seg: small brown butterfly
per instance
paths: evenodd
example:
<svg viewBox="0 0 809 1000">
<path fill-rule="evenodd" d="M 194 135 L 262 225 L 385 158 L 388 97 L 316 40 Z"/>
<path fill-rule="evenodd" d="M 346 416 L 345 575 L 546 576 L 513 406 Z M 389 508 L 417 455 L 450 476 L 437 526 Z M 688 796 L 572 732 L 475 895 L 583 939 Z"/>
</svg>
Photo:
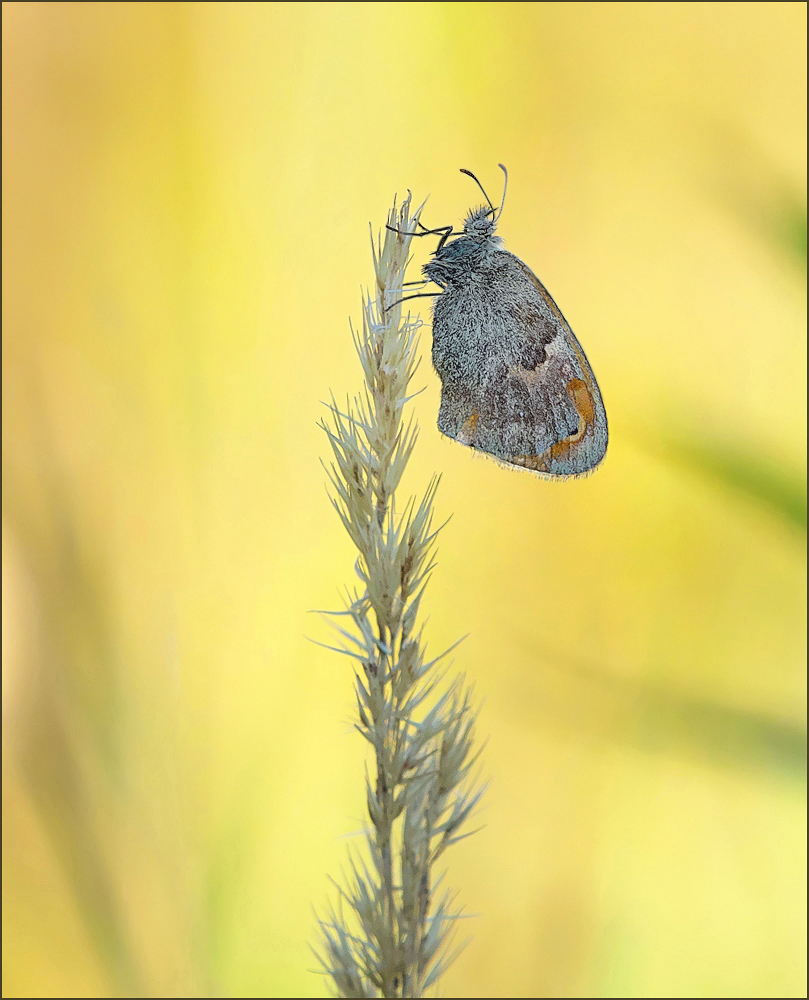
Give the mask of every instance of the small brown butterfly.
<svg viewBox="0 0 809 1000">
<path fill-rule="evenodd" d="M 531 470 L 547 478 L 559 479 L 583 475 L 595 469 L 605 456 L 608 440 L 607 418 L 599 387 L 581 346 L 550 294 L 526 264 L 505 249 L 495 231 L 506 198 L 507 170 L 501 163 L 506 179 L 500 210 L 496 212 L 482 185 L 470 171 L 461 170 L 477 183 L 489 204 L 470 210 L 459 235 L 449 226 L 425 231 L 417 235 L 442 234 L 436 252 L 423 269 L 426 278 L 440 286 L 433 312 L 433 364 L 443 383 L 437 427 L 444 435 L 507 464 Z"/>
</svg>

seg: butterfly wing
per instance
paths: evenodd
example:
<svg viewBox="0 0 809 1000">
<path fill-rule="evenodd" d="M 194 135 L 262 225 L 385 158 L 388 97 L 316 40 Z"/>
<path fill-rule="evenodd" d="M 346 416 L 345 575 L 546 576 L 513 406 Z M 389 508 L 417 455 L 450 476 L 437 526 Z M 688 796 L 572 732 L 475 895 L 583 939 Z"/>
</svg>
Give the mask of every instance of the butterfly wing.
<svg viewBox="0 0 809 1000">
<path fill-rule="evenodd" d="M 443 434 L 511 465 L 529 469 L 550 478 L 563 478 L 590 473 L 603 459 L 608 441 L 607 419 L 599 387 L 582 348 L 551 296 L 531 270 L 514 256 L 504 251 L 492 294 L 485 296 L 461 290 L 454 296 L 444 293 L 435 305 L 434 334 L 434 361 L 442 379 L 442 398 L 438 424 Z M 442 336 L 444 315 L 454 315 L 448 352 L 454 363 L 447 365 L 442 352 L 447 349 L 447 338 Z"/>
</svg>

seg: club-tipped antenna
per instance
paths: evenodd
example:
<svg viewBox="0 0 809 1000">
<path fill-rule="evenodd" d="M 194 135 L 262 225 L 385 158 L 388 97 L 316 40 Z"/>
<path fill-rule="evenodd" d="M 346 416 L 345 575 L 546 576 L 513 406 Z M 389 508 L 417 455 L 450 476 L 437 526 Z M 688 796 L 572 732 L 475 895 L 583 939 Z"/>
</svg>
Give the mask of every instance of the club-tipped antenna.
<svg viewBox="0 0 809 1000">
<path fill-rule="evenodd" d="M 504 188 L 500 207 L 493 221 L 497 222 L 502 213 L 505 202 L 508 182 L 508 173 L 506 168 L 501 162 L 498 165 L 504 173 Z"/>
<path fill-rule="evenodd" d="M 496 212 L 490 199 L 478 178 L 469 170 L 464 168 L 460 168 L 460 172 L 472 178 L 481 190 L 489 205 L 493 215 Z"/>
</svg>

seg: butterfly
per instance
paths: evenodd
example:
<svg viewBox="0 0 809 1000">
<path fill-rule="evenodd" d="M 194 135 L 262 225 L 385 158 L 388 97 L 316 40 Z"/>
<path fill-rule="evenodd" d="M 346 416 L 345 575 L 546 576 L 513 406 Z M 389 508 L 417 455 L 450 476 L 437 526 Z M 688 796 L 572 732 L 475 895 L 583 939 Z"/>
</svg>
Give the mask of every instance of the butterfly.
<svg viewBox="0 0 809 1000">
<path fill-rule="evenodd" d="M 438 426 L 442 434 L 464 445 L 488 454 L 506 465 L 529 470 L 551 479 L 564 479 L 592 472 L 604 458 L 608 441 L 607 415 L 594 373 L 574 333 L 543 284 L 524 262 L 503 248 L 503 241 L 494 233 L 504 205 L 508 176 L 505 166 L 499 164 L 506 177 L 500 210 L 496 211 L 480 182 L 470 171 L 461 170 L 478 184 L 488 204 L 470 210 L 459 234 L 449 225 L 415 235 L 441 234 L 439 244 L 422 273 L 442 290 L 434 295 L 432 362 L 442 384 Z"/>
</svg>

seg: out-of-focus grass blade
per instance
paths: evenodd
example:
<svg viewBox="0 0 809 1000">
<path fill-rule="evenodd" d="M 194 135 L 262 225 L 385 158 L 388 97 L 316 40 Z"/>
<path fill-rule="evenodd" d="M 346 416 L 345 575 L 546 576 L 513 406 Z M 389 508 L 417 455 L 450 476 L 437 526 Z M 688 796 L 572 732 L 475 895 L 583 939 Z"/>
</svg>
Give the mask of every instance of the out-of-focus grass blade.
<svg viewBox="0 0 809 1000">
<path fill-rule="evenodd" d="M 39 811 L 116 996 L 148 996 L 145 980 L 117 890 L 111 852 L 98 817 L 114 815 L 115 803 L 125 797 L 121 737 L 121 665 L 113 635 L 106 587 L 96 568 L 88 560 L 70 492 L 40 390 L 33 377 L 30 386 L 42 494 L 47 499 L 47 515 L 41 522 L 33 515 L 22 494 L 12 485 L 4 491 L 4 520 L 23 548 L 40 597 L 43 633 L 49 637 L 39 657 L 36 683 L 14 741 L 14 755 Z"/>
<path fill-rule="evenodd" d="M 716 766 L 774 773 L 805 780 L 807 733 L 799 724 L 741 707 L 725 704 L 684 691 L 655 679 L 622 676 L 605 667 L 580 661 L 554 650 L 537 649 L 536 656 L 546 669 L 536 673 L 537 683 L 547 687 L 537 699 L 529 699 L 527 703 L 540 704 L 557 720 L 581 724 L 593 733 L 593 713 L 604 722 L 603 735 L 654 752 L 670 752 L 696 758 Z"/>
<path fill-rule="evenodd" d="M 781 168 L 760 148 L 747 137 L 724 122 L 712 124 L 709 142 L 716 156 L 712 171 L 714 175 L 710 183 L 717 200 L 723 203 L 746 227 L 764 241 L 780 256 L 791 261 L 804 273 L 807 259 L 807 208 L 804 194 L 794 180 L 786 176 Z"/>
<path fill-rule="evenodd" d="M 798 195 L 785 185 L 779 185 L 775 190 L 759 198 L 749 195 L 738 199 L 738 211 L 743 220 L 780 254 L 794 261 L 801 270 L 805 268 L 807 260 L 807 212 Z"/>
<path fill-rule="evenodd" d="M 760 453 L 706 437 L 693 435 L 679 434 L 661 438 L 653 445 L 666 457 L 703 475 L 737 493 L 763 504 L 784 522 L 806 533 L 807 524 L 807 497 L 805 476 L 763 458 Z"/>
<path fill-rule="evenodd" d="M 639 698 L 636 707 L 635 737 L 640 744 L 650 749 L 682 748 L 696 751 L 716 764 L 773 771 L 804 778 L 806 771 L 807 734 L 805 730 L 793 724 L 758 713 L 671 691 L 661 685 L 645 682 L 637 686 Z"/>
<path fill-rule="evenodd" d="M 777 224 L 774 234 L 786 250 L 794 254 L 805 268 L 807 260 L 807 215 L 806 208 L 797 207 L 794 211 L 788 209 L 781 218 L 776 220 Z"/>
</svg>

